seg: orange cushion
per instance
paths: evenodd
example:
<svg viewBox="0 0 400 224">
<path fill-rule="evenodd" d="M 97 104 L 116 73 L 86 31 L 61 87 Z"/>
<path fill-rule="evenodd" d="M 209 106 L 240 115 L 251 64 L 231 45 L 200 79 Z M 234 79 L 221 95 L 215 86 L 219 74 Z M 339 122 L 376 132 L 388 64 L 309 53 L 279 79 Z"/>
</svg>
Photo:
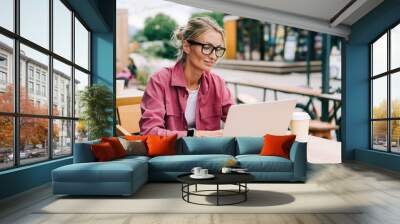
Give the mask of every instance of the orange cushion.
<svg viewBox="0 0 400 224">
<path fill-rule="evenodd" d="M 103 137 L 101 140 L 101 142 L 106 142 L 110 143 L 114 151 L 117 158 L 125 157 L 126 155 L 126 151 L 123 147 L 123 145 L 122 145 L 117 137 Z"/>
<path fill-rule="evenodd" d="M 294 141 L 295 141 L 296 135 L 290 135 L 278 136 L 267 134 L 264 137 L 264 142 L 263 147 L 260 153 L 260 155 L 265 156 L 278 156 L 283 157 L 289 159 L 290 155 L 290 149 Z"/>
<path fill-rule="evenodd" d="M 147 145 L 148 149 L 148 156 L 155 157 L 153 156 L 170 155 L 175 155 L 176 153 L 176 145 L 177 135 L 172 135 L 174 136 L 148 136 L 146 140 Z"/>
<path fill-rule="evenodd" d="M 148 136 L 146 135 L 127 135 L 123 137 L 127 140 L 133 141 L 140 140 L 144 141 L 146 140 Z"/>
<path fill-rule="evenodd" d="M 91 145 L 91 149 L 97 161 L 107 161 L 112 160 L 117 158 L 117 157 L 113 148 L 111 144 L 107 142 L 103 142 L 98 144 L 93 144 Z"/>
</svg>

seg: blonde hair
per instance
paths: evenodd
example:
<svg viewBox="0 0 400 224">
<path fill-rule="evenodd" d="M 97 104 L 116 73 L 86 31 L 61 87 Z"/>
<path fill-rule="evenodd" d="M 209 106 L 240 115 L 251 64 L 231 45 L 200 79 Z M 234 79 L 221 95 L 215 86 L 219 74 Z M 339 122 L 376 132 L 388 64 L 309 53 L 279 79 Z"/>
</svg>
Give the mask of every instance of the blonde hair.
<svg viewBox="0 0 400 224">
<path fill-rule="evenodd" d="M 225 43 L 225 34 L 223 28 L 221 28 L 215 20 L 209 17 L 195 17 L 190 19 L 185 26 L 178 27 L 174 32 L 171 39 L 174 45 L 178 51 L 177 55 L 177 59 L 185 61 L 186 59 L 186 54 L 183 50 L 183 41 L 196 38 L 207 31 L 213 30 L 221 34 L 221 35 Z"/>
</svg>

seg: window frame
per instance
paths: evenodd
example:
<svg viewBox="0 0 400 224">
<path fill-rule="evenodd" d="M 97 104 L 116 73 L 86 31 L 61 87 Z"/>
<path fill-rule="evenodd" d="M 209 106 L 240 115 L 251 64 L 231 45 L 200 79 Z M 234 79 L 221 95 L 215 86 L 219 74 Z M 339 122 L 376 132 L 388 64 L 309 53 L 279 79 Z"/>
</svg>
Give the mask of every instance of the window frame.
<svg viewBox="0 0 400 224">
<path fill-rule="evenodd" d="M 400 21 L 397 21 L 384 30 L 385 31 L 380 34 L 370 42 L 368 43 L 369 61 L 369 72 L 368 70 L 369 78 L 369 141 L 369 150 L 384 152 L 398 155 L 400 152 L 393 152 L 392 149 L 392 121 L 400 121 L 400 117 L 392 117 L 392 104 L 391 93 L 392 89 L 391 82 L 392 76 L 399 72 L 400 72 L 400 67 L 395 68 L 391 70 L 391 30 L 397 26 L 400 25 Z M 382 77 L 386 77 L 387 96 L 387 114 L 386 118 L 373 118 L 373 81 L 377 79 Z M 387 65 L 385 72 L 374 75 L 373 72 L 373 44 L 386 34 L 387 36 Z M 386 151 L 381 150 L 374 148 L 373 123 L 377 121 L 386 121 L 387 130 L 386 133 L 387 136 L 386 141 Z"/>
<path fill-rule="evenodd" d="M 13 112 L 4 112 L 0 111 L 0 115 L 5 117 L 10 116 L 13 118 L 13 149 L 14 157 L 13 166 L 10 167 L 0 168 L 0 172 L 21 167 L 45 162 L 50 160 L 63 158 L 73 156 L 75 139 L 75 128 L 76 122 L 80 118 L 75 116 L 75 107 L 70 108 L 72 109 L 70 116 L 53 115 L 53 59 L 72 67 L 71 68 L 71 92 L 72 96 L 71 103 L 73 106 L 75 102 L 75 90 L 74 86 L 75 78 L 75 69 L 87 74 L 89 78 L 88 86 L 92 86 L 91 51 L 92 48 L 91 43 L 92 32 L 82 18 L 72 8 L 65 0 L 59 0 L 71 13 L 70 24 L 71 22 L 71 58 L 67 59 L 53 51 L 53 31 L 54 33 L 53 24 L 54 19 L 53 14 L 53 0 L 48 0 L 49 6 L 49 45 L 48 49 L 27 39 L 20 35 L 20 0 L 13 0 L 14 19 L 14 30 L 12 31 L 0 26 L 0 35 L 10 38 L 13 42 L 12 67 L 14 86 L 14 108 Z M 49 109 L 46 115 L 21 113 L 20 108 L 20 89 L 21 85 L 20 74 L 21 66 L 20 45 L 22 44 L 47 56 L 49 60 L 48 67 L 47 82 L 45 86 L 45 94 L 48 98 L 47 104 Z M 31 163 L 21 164 L 20 153 L 20 119 L 25 117 L 30 118 L 43 118 L 47 119 L 48 125 L 47 147 L 48 155 L 40 161 Z M 58 120 L 71 121 L 71 154 L 60 156 L 54 156 L 53 137 L 53 123 Z M 81 23 L 88 32 L 88 70 L 75 63 L 75 18 Z M 36 67 L 33 71 L 33 79 L 30 78 L 29 70 L 30 66 L 27 62 L 26 75 L 26 88 L 30 80 L 34 83 L 34 92 L 36 92 L 35 86 L 37 82 L 42 85 L 41 75 L 43 71 L 39 72 L 39 80 L 36 79 Z M 41 93 L 37 97 L 43 97 Z"/>
</svg>

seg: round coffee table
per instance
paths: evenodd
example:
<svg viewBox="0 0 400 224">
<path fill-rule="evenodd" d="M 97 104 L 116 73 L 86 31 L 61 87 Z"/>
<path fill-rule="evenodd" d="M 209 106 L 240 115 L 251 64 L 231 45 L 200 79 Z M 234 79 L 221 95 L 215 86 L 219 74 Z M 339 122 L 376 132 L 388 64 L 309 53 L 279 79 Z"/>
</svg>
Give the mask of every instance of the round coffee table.
<svg viewBox="0 0 400 224">
<path fill-rule="evenodd" d="M 215 177 L 211 179 L 194 179 L 190 177 L 191 173 L 186 174 L 178 175 L 177 180 L 182 183 L 182 199 L 187 202 L 190 203 L 202 205 L 217 205 L 217 206 L 238 204 L 247 200 L 247 193 L 249 190 L 246 184 L 255 180 L 255 178 L 253 175 L 246 173 L 226 173 L 228 174 L 217 173 L 213 174 Z M 197 203 L 190 200 L 190 196 L 216 197 L 216 204 L 207 204 Z M 240 196 L 239 200 L 229 203 L 220 203 L 221 197 L 231 197 L 234 196 Z M 196 185 L 213 185 L 217 186 L 215 190 L 198 190 Z M 234 185 L 238 186 L 237 190 L 228 190 L 220 189 L 220 185 Z M 190 186 L 194 186 L 192 185 L 196 186 L 194 191 L 190 191 Z M 204 193 L 214 192 L 216 194 L 206 194 Z"/>
</svg>

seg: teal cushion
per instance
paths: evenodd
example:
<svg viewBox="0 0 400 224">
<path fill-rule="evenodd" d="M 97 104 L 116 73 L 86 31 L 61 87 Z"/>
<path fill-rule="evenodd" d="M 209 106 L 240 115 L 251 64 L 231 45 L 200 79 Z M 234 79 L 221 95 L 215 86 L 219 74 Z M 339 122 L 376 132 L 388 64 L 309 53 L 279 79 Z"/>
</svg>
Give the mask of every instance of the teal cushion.
<svg viewBox="0 0 400 224">
<path fill-rule="evenodd" d="M 155 157 L 149 160 L 149 170 L 152 172 L 158 171 L 169 172 L 171 171 L 176 172 L 190 172 L 193 167 L 202 167 L 214 172 L 219 171 L 222 167 L 226 165 L 227 161 L 231 159 L 236 159 L 230 155 L 208 155 L 181 155 L 165 156 L 161 156 Z"/>
<path fill-rule="evenodd" d="M 240 167 L 249 169 L 248 170 L 248 171 L 253 172 L 292 172 L 293 170 L 293 163 L 289 160 L 285 158 L 276 156 L 271 156 L 249 155 L 239 155 L 235 157 L 238 160 Z"/>
<path fill-rule="evenodd" d="M 79 163 L 67 165 L 56 169 L 52 171 L 53 177 L 53 181 L 66 182 L 130 182 L 134 173 L 147 171 L 147 165 L 145 161 L 131 159 L 130 161 L 126 160 L 120 160 L 104 162 Z"/>
<path fill-rule="evenodd" d="M 237 144 L 236 149 L 236 155 L 253 154 L 259 154 L 263 146 L 264 140 L 264 138 L 262 137 L 237 137 L 236 140 Z"/>
<path fill-rule="evenodd" d="M 235 139 L 231 137 L 203 137 L 199 138 L 187 137 L 183 137 L 182 142 L 181 151 L 177 151 L 177 154 L 193 155 L 204 154 L 218 154 L 235 155 Z"/>
<path fill-rule="evenodd" d="M 151 158 L 146 156 L 145 156 L 129 155 L 131 156 L 127 156 L 116 160 L 113 160 L 113 162 L 116 161 L 126 161 L 128 162 L 138 160 L 145 162 L 146 162 Z"/>
</svg>

